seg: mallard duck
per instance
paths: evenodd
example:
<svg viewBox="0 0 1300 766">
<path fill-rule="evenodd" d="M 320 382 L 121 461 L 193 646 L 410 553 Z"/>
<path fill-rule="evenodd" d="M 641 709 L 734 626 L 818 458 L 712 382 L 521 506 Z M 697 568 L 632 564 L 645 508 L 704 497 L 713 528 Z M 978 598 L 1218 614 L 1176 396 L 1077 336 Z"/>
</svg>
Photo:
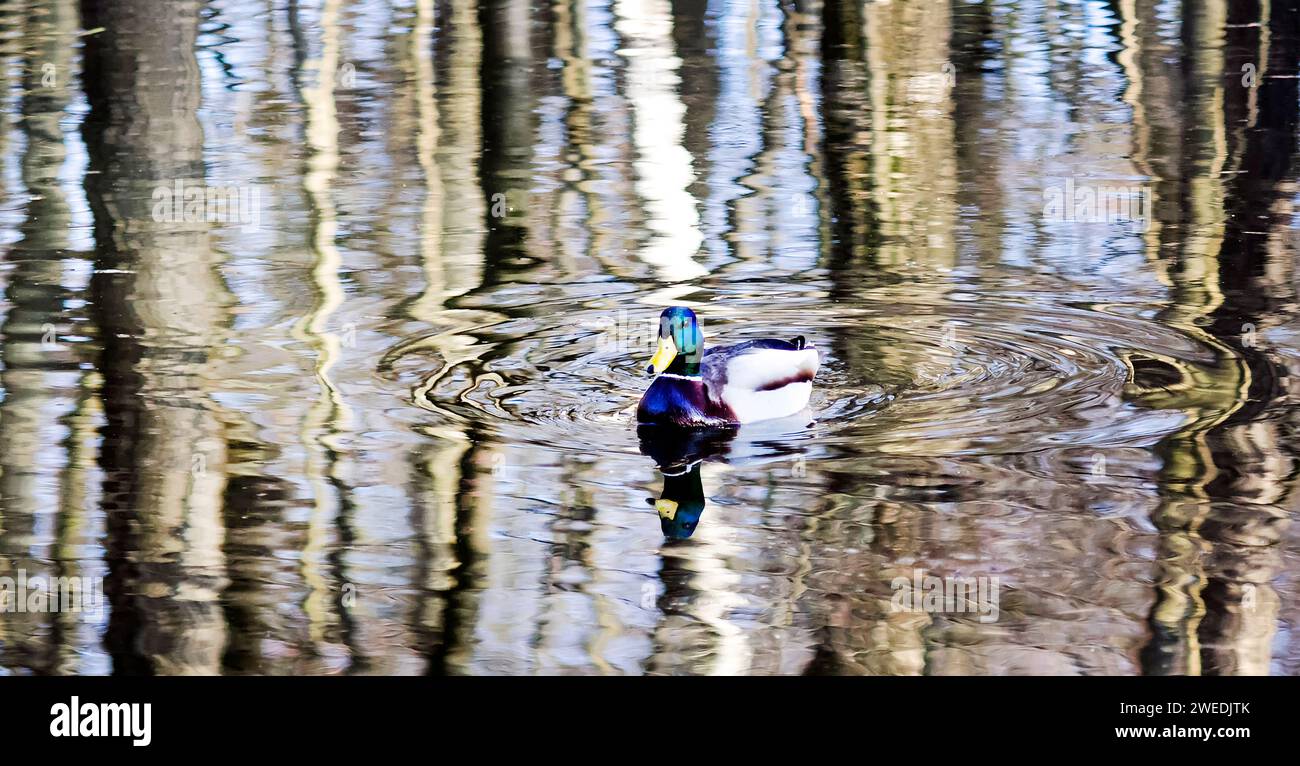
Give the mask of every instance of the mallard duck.
<svg viewBox="0 0 1300 766">
<path fill-rule="evenodd" d="M 655 378 L 639 402 L 637 416 L 639 424 L 666 424 L 691 427 L 736 425 L 792 415 L 803 409 L 809 401 L 813 379 L 820 365 L 819 354 L 801 335 L 791 340 L 764 339 L 705 350 L 701 325 L 694 312 L 687 307 L 670 307 L 661 313 L 657 349 L 646 371 Z"/>
</svg>

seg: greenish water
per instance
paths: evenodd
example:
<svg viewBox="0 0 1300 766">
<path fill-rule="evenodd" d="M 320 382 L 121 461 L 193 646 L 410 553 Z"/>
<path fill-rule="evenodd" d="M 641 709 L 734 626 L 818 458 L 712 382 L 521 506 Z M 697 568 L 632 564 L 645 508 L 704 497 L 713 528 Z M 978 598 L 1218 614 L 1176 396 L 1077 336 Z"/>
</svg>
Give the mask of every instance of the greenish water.
<svg viewBox="0 0 1300 766">
<path fill-rule="evenodd" d="M 0 578 L 75 578 L 104 592 L 86 611 L 0 611 L 0 674 L 1295 674 L 1300 668 L 1294 364 L 1300 361 L 1295 268 L 1300 11 L 1270 3 L 692 1 L 193 2 L 0 2 Z M 634 417 L 661 308 L 691 305 L 712 344 L 803 334 L 823 355 L 809 416 L 687 438 L 638 434 Z M 934 582 L 975 584 L 968 601 L 921 598 Z"/>
</svg>

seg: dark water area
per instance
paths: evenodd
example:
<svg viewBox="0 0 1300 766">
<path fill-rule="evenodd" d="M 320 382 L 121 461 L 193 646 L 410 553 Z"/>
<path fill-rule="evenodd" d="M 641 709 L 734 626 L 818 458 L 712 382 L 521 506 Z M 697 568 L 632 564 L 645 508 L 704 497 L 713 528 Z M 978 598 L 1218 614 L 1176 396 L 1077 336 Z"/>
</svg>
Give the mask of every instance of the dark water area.
<svg viewBox="0 0 1300 766">
<path fill-rule="evenodd" d="M 579 2 L 10 0 L 0 8 L 0 590 L 71 577 L 103 597 L 83 611 L 0 606 L 0 674 L 933 674 L 1276 675 L 1300 673 L 1300 532 L 1296 529 L 1300 326 L 1296 275 L 1300 9 L 1295 2 L 622 0 Z M 693 307 L 711 344 L 802 335 L 822 353 L 808 414 L 714 432 L 638 432 L 635 413 L 662 308 Z M 980 582 L 979 609 L 899 605 L 929 579 Z"/>
</svg>

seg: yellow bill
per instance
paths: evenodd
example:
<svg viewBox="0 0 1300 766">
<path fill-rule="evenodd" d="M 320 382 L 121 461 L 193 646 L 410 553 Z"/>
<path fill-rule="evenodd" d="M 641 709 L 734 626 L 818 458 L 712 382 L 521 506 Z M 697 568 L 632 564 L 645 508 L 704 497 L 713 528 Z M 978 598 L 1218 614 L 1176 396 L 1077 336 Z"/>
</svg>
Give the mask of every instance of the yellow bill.
<svg viewBox="0 0 1300 766">
<path fill-rule="evenodd" d="M 658 347 L 656 352 L 651 359 L 649 372 L 652 374 L 660 374 L 669 367 L 675 358 L 678 352 L 671 337 L 660 337 L 658 343 Z"/>
<path fill-rule="evenodd" d="M 660 517 L 670 520 L 674 520 L 678 507 L 678 502 L 668 499 L 661 499 L 655 502 L 655 507 Z"/>
</svg>

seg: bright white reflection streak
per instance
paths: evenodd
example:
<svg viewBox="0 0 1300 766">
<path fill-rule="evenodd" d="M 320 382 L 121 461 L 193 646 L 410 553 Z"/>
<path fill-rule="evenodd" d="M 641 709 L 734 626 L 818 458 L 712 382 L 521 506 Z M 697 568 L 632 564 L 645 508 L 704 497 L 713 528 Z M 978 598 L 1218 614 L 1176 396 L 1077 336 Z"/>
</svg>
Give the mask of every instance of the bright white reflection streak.
<svg viewBox="0 0 1300 766">
<path fill-rule="evenodd" d="M 643 200 L 649 239 L 641 248 L 639 257 L 656 268 L 661 279 L 672 282 L 693 279 L 709 272 L 693 259 L 703 242 L 697 200 L 686 190 L 695 179 L 691 156 L 682 144 L 685 133 L 685 107 L 676 93 L 680 80 L 677 71 L 681 63 L 673 48 L 670 4 L 665 0 L 619 0 L 615 5 L 616 29 L 625 43 L 619 53 L 627 60 L 625 89 L 632 107 L 636 194 Z"/>
</svg>

